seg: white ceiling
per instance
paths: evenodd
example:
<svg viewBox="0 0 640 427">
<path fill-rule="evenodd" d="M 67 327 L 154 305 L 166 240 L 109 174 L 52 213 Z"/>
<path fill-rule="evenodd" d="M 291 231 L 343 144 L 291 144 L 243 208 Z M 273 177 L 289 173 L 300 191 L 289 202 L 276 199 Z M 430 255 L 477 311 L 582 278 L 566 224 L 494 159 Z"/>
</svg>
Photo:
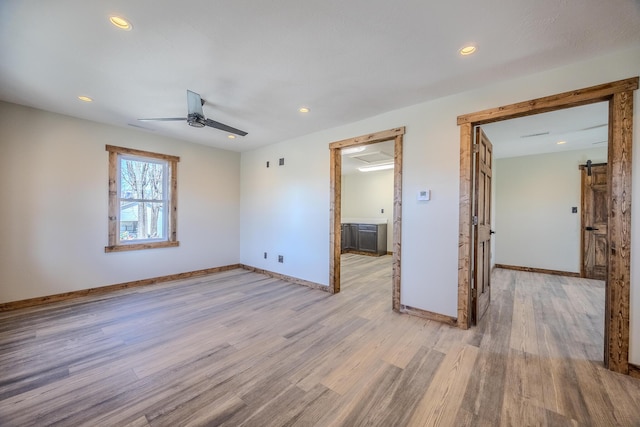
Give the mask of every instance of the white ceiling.
<svg viewBox="0 0 640 427">
<path fill-rule="evenodd" d="M 0 99 L 117 126 L 141 125 L 156 133 L 229 150 L 242 151 L 366 118 L 377 114 L 499 81 L 548 69 L 640 43 L 640 2 L 636 0 L 539 0 L 435 1 L 329 0 L 310 2 L 286 0 L 259 1 L 235 0 L 177 2 L 166 0 L 109 1 L 73 0 L 42 1 L 30 0 L 1 0 L 0 5 Z M 206 117 L 249 132 L 246 137 L 229 140 L 226 133 L 211 128 L 197 129 L 180 122 L 137 122 L 137 118 L 186 116 L 186 89 L 200 93 L 209 103 L 203 107 Z M 133 31 L 116 30 L 107 20 L 112 13 L 121 15 L 133 22 Z M 461 58 L 456 50 L 469 43 L 477 44 L 477 54 Z M 88 95 L 96 100 L 89 105 L 76 100 L 78 95 Z M 303 104 L 312 110 L 306 116 L 296 111 Z"/>
<path fill-rule="evenodd" d="M 355 173 L 370 173 L 368 172 L 360 172 L 357 168 L 362 167 L 393 163 L 394 159 L 394 140 L 390 140 L 378 143 L 362 146 L 362 151 L 351 154 L 342 154 L 342 166 L 341 171 L 343 175 Z"/>
<path fill-rule="evenodd" d="M 481 126 L 492 143 L 494 158 L 518 157 L 537 154 L 606 147 L 608 142 L 608 102 L 598 103 L 488 124 Z M 361 151 L 354 154 L 342 154 L 342 175 L 359 173 L 359 167 L 393 162 L 394 150 L 394 140 L 363 146 Z M 564 144 L 557 143 L 564 140 Z"/>
<path fill-rule="evenodd" d="M 494 158 L 516 157 L 535 154 L 594 148 L 606 147 L 608 140 L 608 102 L 601 102 L 593 104 L 562 110 L 493 123 L 481 126 L 493 144 Z M 561 140 L 565 144 L 558 144 Z"/>
</svg>

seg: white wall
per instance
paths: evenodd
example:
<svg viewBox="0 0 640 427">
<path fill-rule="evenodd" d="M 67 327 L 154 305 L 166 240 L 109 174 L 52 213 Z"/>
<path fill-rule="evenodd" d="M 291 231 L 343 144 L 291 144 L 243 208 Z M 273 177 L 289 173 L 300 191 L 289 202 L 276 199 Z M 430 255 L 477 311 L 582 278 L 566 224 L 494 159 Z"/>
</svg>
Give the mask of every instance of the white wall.
<svg viewBox="0 0 640 427">
<path fill-rule="evenodd" d="M 590 159 L 595 163 L 606 163 L 607 147 L 598 148 L 585 150 L 565 151 L 554 153 L 502 159 L 496 159 L 494 166 L 499 172 L 499 178 L 495 180 L 496 190 L 494 201 L 496 214 L 495 225 L 495 262 L 499 264 L 580 273 L 581 186 L 579 165 Z M 578 213 L 572 213 L 571 207 L 578 207 Z"/>
<path fill-rule="evenodd" d="M 492 165 L 491 195 L 491 230 L 496 230 L 496 223 L 498 214 L 496 208 L 496 183 L 498 180 L 499 173 L 499 169 L 497 166 L 497 161 L 498 160 L 494 159 Z M 496 263 L 495 257 L 496 253 L 496 235 L 494 234 L 490 241 L 490 264 L 492 270 Z"/>
<path fill-rule="evenodd" d="M 0 103 L 0 180 L 2 184 L 0 210 L 0 302 L 6 302 L 238 263 L 239 255 L 239 154 L 205 147 L 134 130 L 114 127 L 6 103 Z M 107 242 L 108 153 L 105 149 L 106 144 L 116 145 L 180 156 L 178 167 L 178 247 L 116 253 L 104 253 Z"/>
<path fill-rule="evenodd" d="M 241 263 L 248 265 L 327 285 L 328 268 L 324 261 L 328 260 L 329 248 L 328 236 L 329 224 L 328 166 L 329 148 L 307 136 L 312 142 L 293 149 L 283 149 L 282 144 L 275 144 L 256 151 L 241 153 L 241 175 Z M 286 159 L 283 166 L 278 165 L 280 157 Z M 278 255 L 283 255 L 284 263 L 278 263 Z M 268 255 L 267 259 L 262 258 L 265 251 Z M 271 167 L 265 167 L 268 160 Z"/>
<path fill-rule="evenodd" d="M 457 316 L 459 171 L 459 129 L 455 121 L 458 115 L 630 77 L 640 75 L 640 46 L 588 61 L 517 79 L 394 111 L 344 126 L 281 142 L 267 147 L 242 154 L 241 219 L 241 261 L 323 284 L 328 284 L 329 248 L 329 143 L 398 126 L 406 126 L 404 145 L 402 225 L 402 273 L 401 294 L 402 304 L 451 316 Z M 632 269 L 632 362 L 640 363 L 640 271 Z M 286 246 L 290 261 L 279 265 L 261 260 L 262 250 Z M 637 137 L 640 124 L 640 108 L 636 108 L 634 120 L 638 124 L 635 128 L 634 169 L 640 171 L 640 150 Z M 640 227 L 633 225 L 633 265 L 640 265 Z M 290 161 L 283 171 L 266 170 L 262 163 L 284 156 Z M 426 188 L 432 189 L 432 200 L 427 204 L 419 204 L 414 197 L 417 191 Z M 634 199 L 633 224 L 640 224 L 640 196 Z M 634 175 L 635 193 L 640 187 L 640 173 Z M 290 218 L 294 211 L 304 226 Z"/>
<path fill-rule="evenodd" d="M 342 196 L 341 205 L 343 218 L 364 218 L 387 219 L 387 251 L 391 252 L 393 249 L 393 206 L 394 184 L 394 170 L 382 170 L 384 171 L 364 172 L 359 172 L 348 174 L 342 176 Z M 380 212 L 384 209 L 384 213 Z"/>
</svg>

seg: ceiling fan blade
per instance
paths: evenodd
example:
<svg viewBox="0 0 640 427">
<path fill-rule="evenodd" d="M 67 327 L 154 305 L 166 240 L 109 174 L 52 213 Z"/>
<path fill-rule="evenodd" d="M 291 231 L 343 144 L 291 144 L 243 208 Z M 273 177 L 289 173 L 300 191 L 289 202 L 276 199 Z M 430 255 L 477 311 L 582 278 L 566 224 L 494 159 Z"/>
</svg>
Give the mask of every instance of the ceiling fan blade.
<svg viewBox="0 0 640 427">
<path fill-rule="evenodd" d="M 183 117 L 181 118 L 151 118 L 137 119 L 140 121 L 185 121 L 188 119 Z"/>
<path fill-rule="evenodd" d="M 200 95 L 192 91 L 188 90 L 187 91 L 188 114 L 191 115 L 195 114 L 200 117 L 204 118 L 203 110 L 202 107 L 203 103 Z"/>
<path fill-rule="evenodd" d="M 244 136 L 248 134 L 247 132 L 237 129 L 219 122 L 210 119 L 206 119 L 205 121 L 205 125 L 214 128 L 219 129 L 224 131 L 242 136 Z"/>
</svg>

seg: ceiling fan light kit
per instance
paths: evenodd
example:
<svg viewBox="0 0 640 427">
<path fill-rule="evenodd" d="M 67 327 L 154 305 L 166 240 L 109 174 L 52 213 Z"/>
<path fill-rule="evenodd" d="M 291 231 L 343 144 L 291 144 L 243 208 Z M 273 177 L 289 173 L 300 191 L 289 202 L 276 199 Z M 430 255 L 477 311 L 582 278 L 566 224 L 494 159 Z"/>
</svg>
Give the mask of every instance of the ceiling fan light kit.
<svg viewBox="0 0 640 427">
<path fill-rule="evenodd" d="M 160 118 L 138 119 L 140 121 L 186 121 L 189 126 L 200 128 L 207 126 L 210 127 L 241 136 L 246 136 L 248 133 L 239 129 L 227 125 L 210 119 L 205 118 L 202 107 L 205 103 L 201 96 L 193 91 L 187 90 L 187 96 L 188 114 L 186 118 L 182 117 L 178 118 Z"/>
</svg>

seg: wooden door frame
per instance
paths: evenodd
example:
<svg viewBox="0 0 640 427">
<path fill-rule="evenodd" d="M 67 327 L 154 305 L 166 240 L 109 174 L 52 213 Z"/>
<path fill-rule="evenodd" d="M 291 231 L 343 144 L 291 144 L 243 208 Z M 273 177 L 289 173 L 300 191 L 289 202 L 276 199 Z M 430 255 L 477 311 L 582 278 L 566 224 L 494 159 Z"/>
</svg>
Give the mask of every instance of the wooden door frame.
<svg viewBox="0 0 640 427">
<path fill-rule="evenodd" d="M 633 92 L 638 89 L 639 77 L 627 79 L 613 82 L 459 116 L 456 123 L 460 126 L 460 185 L 458 314 L 457 325 L 463 329 L 469 328 L 471 319 L 471 297 L 472 201 L 472 131 L 474 126 L 599 102 L 607 101 L 609 105 L 608 183 L 609 217 L 608 237 L 610 245 L 605 295 L 604 365 L 611 371 L 629 374 L 629 340 L 631 213 L 633 114 Z"/>
<path fill-rule="evenodd" d="M 392 289 L 392 307 L 394 311 L 400 311 L 401 243 L 401 211 L 402 189 L 402 158 L 403 138 L 405 127 L 391 129 L 334 142 L 329 144 L 330 154 L 330 246 L 329 289 L 331 293 L 339 293 L 340 287 L 341 226 L 341 184 L 342 162 L 341 149 L 348 147 L 373 144 L 390 140 L 394 140 L 394 203 L 393 222 Z"/>
</svg>

